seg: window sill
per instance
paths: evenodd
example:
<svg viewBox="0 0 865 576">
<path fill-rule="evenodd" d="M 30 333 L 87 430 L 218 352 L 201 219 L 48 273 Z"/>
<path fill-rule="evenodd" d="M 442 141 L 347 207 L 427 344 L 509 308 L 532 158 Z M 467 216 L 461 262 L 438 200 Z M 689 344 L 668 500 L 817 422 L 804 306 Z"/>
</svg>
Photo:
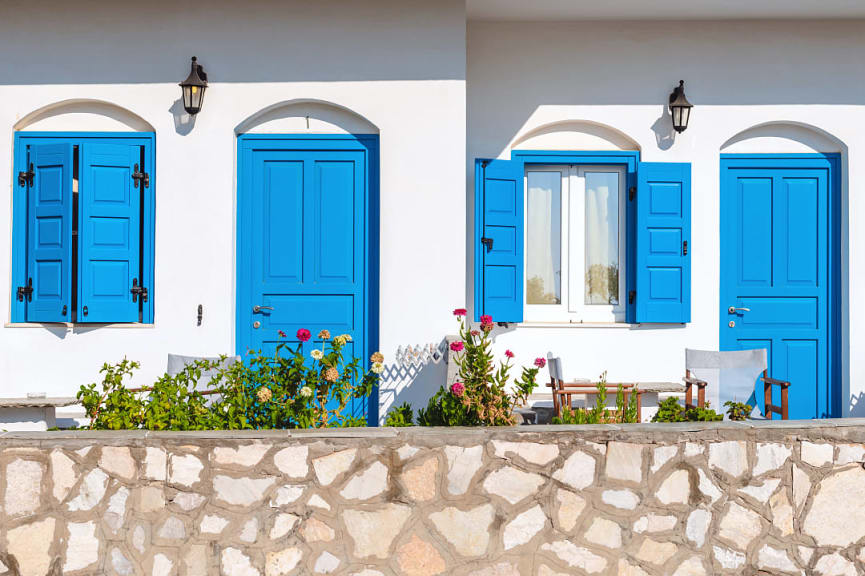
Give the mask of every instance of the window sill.
<svg viewBox="0 0 865 576">
<path fill-rule="evenodd" d="M 562 322 L 540 321 L 526 321 L 519 324 L 520 327 L 537 328 L 610 328 L 629 329 L 640 325 L 623 322 Z"/>
<path fill-rule="evenodd" d="M 145 329 L 154 328 L 155 324 L 150 323 L 146 324 L 142 323 L 26 323 L 18 323 L 6 322 L 3 328 L 63 328 L 71 330 L 86 328 L 109 328 L 132 329 Z"/>
</svg>

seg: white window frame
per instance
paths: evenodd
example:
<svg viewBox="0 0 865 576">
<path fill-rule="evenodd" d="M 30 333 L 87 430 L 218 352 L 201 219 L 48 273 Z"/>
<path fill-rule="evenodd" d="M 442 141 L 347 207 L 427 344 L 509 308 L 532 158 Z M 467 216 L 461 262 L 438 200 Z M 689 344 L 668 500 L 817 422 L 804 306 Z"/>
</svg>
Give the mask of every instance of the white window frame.
<svg viewBox="0 0 865 576">
<path fill-rule="evenodd" d="M 561 303 L 548 305 L 528 305 L 527 300 L 527 274 L 524 280 L 524 307 L 525 321 L 529 323 L 609 323 L 624 322 L 626 315 L 626 208 L 627 173 L 624 166 L 612 165 L 527 165 L 524 174 L 524 247 L 528 241 L 528 172 L 557 172 L 562 175 L 561 192 L 561 225 L 562 257 Z M 618 230 L 619 298 L 618 304 L 612 305 L 585 304 L 585 277 L 586 245 L 585 222 L 586 174 L 591 172 L 619 173 Z M 528 250 L 524 250 L 524 259 L 528 259 Z M 524 271 L 528 268 L 524 260 Z"/>
</svg>

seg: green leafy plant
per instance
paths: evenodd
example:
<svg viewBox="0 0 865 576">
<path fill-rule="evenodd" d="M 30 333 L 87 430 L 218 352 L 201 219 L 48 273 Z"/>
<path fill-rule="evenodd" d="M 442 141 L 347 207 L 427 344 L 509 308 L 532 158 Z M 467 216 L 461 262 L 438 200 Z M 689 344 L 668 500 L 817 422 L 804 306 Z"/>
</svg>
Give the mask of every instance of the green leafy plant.
<svg viewBox="0 0 865 576">
<path fill-rule="evenodd" d="M 573 425 L 611 423 L 634 423 L 639 422 L 639 418 L 636 393 L 630 393 L 626 403 L 624 388 L 620 383 L 617 387 L 616 406 L 615 410 L 608 410 L 606 405 L 607 387 L 607 373 L 603 372 L 596 386 L 595 403 L 591 409 L 579 408 L 575 409 L 569 406 L 563 406 L 561 416 L 557 416 L 552 419 L 552 424 L 568 424 Z"/>
<path fill-rule="evenodd" d="M 392 409 L 387 415 L 385 425 L 391 427 L 408 427 L 413 426 L 414 416 L 412 407 L 406 402 Z"/>
<path fill-rule="evenodd" d="M 670 397 L 660 403 L 658 410 L 654 417 L 652 418 L 652 422 L 677 422 L 710 421 L 719 421 L 723 419 L 723 415 L 716 413 L 707 402 L 703 408 L 696 407 L 686 408 L 679 403 L 678 399 L 674 397 Z"/>
<path fill-rule="evenodd" d="M 753 407 L 746 403 L 728 401 L 723 404 L 727 408 L 726 413 L 729 419 L 733 421 L 745 421 L 753 410 Z"/>
<path fill-rule="evenodd" d="M 136 362 L 124 360 L 114 365 L 105 364 L 101 371 L 103 378 L 101 385 L 95 383 L 81 387 L 78 396 L 91 420 L 90 429 L 202 430 L 207 429 L 273 429 L 339 426 L 366 426 L 366 420 L 346 414 L 346 406 L 353 399 L 368 397 L 383 371 L 383 356 L 377 352 L 371 356 L 371 370 L 363 371 L 360 359 L 344 357 L 344 349 L 351 336 L 342 335 L 332 338 L 326 329 L 319 333 L 320 347 L 312 347 L 308 358 L 303 346 L 312 337 L 308 330 L 302 329 L 297 332 L 298 344 L 293 347 L 280 340 L 272 357 L 259 351 L 250 352 L 250 360 L 225 366 L 221 358 L 219 362 L 196 361 L 174 375 L 165 374 L 151 386 L 138 389 L 125 388 L 124 383 L 140 365 Z M 198 381 L 205 370 L 213 373 L 206 392 L 197 390 Z"/>
<path fill-rule="evenodd" d="M 456 309 L 453 314 L 458 317 L 460 339 L 451 343 L 450 347 L 456 354 L 454 359 L 458 370 L 457 381 L 447 387 L 442 386 L 429 401 L 427 407 L 418 411 L 418 423 L 423 426 L 498 426 L 516 424 L 513 409 L 523 405 L 536 386 L 537 373 L 546 363 L 545 359 L 537 357 L 532 368 L 523 368 L 520 376 L 511 383 L 510 379 L 511 361 L 514 355 L 510 350 L 505 352 L 506 360 L 497 364 L 491 348 L 492 341 L 490 336 L 494 323 L 490 316 L 482 316 L 479 328 L 474 328 L 465 320 L 466 309 Z"/>
</svg>

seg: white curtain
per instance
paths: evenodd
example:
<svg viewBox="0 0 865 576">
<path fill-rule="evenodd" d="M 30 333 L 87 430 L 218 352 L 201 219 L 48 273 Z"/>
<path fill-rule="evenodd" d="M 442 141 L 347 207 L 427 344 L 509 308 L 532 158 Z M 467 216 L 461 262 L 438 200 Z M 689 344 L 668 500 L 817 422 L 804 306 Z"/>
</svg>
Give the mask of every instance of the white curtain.
<svg viewBox="0 0 865 576">
<path fill-rule="evenodd" d="M 528 172 L 526 264 L 526 292 L 528 304 L 561 304 L 561 172 Z"/>
<path fill-rule="evenodd" d="M 587 172 L 585 176 L 586 187 L 585 208 L 586 229 L 585 280 L 585 304 L 616 304 L 618 300 L 618 219 L 619 215 L 618 202 L 618 173 Z"/>
</svg>

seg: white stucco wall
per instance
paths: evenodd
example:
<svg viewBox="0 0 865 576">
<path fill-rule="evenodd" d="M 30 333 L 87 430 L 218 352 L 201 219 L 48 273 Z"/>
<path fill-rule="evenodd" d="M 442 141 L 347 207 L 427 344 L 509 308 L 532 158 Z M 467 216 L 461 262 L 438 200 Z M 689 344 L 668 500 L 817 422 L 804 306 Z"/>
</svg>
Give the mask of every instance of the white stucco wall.
<svg viewBox="0 0 865 576">
<path fill-rule="evenodd" d="M 606 369 L 611 380 L 679 381 L 683 374 L 685 347 L 717 349 L 719 341 L 719 152 L 841 152 L 843 157 L 843 307 L 844 311 L 842 413 L 865 414 L 865 359 L 854 351 L 865 349 L 862 300 L 851 296 L 865 291 L 865 228 L 853 225 L 865 217 L 865 88 L 865 24 L 861 21 L 811 22 L 596 22 L 570 23 L 470 22 L 468 30 L 468 113 L 467 176 L 469 269 L 466 302 L 472 302 L 473 158 L 510 156 L 511 148 L 640 149 L 643 161 L 692 162 L 692 322 L 685 326 L 548 327 L 526 325 L 500 332 L 495 343 L 500 352 L 509 347 L 524 361 L 552 352 L 563 357 L 565 377 L 595 377 Z M 685 79 L 687 96 L 695 105 L 688 130 L 674 138 L 665 104 L 678 79 Z M 767 123 L 781 123 L 754 129 L 745 140 L 736 134 Z M 607 137 L 597 124 L 611 127 Z M 548 127 L 558 124 L 563 132 Z"/>
<path fill-rule="evenodd" d="M 464 297 L 464 252 L 443 237 L 463 238 L 465 134 L 465 12 L 462 0 L 397 0 L 308 2 L 275 0 L 186 4 L 161 0 L 132 5 L 99 1 L 30 3 L 13 0 L 0 7 L 0 222 L 11 222 L 12 144 L 15 127 L 43 130 L 156 130 L 156 205 L 155 324 L 150 327 L 10 327 L 10 226 L 0 233 L 0 352 L 0 396 L 18 396 L 39 391 L 52 395 L 73 395 L 81 384 L 96 380 L 101 363 L 127 357 L 141 361 L 139 385 L 163 373 L 168 352 L 198 355 L 232 353 L 235 348 L 235 136 L 237 131 L 304 132 L 310 114 L 309 132 L 371 130 L 380 132 L 381 180 L 381 350 L 392 360 L 398 345 L 438 343 L 451 327 L 448 311 Z M 186 76 L 191 55 L 197 55 L 211 79 L 202 110 L 191 127 L 180 105 L 178 82 Z M 414 373 L 391 369 L 381 398 L 390 402 Z M 31 118 L 32 112 L 65 100 L 107 101 L 130 112 L 85 102 Z M 419 383 L 439 379 L 443 365 L 420 370 Z M 196 327 L 197 305 L 204 306 L 204 325 Z"/>
</svg>

